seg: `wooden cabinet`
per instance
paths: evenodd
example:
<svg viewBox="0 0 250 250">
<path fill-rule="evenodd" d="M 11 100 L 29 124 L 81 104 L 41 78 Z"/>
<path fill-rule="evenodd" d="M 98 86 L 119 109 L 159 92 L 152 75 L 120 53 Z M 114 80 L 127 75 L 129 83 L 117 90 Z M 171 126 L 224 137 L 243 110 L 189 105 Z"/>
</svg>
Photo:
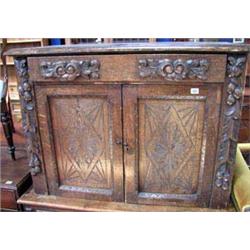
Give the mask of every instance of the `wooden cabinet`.
<svg viewBox="0 0 250 250">
<path fill-rule="evenodd" d="M 209 207 L 217 208 L 228 206 L 239 125 L 243 89 L 244 85 L 247 49 L 244 45 L 196 44 L 177 43 L 147 44 L 116 44 L 88 45 L 52 48 L 14 49 L 7 54 L 14 56 L 19 83 L 19 91 L 22 101 L 23 121 L 28 139 L 31 171 L 33 175 L 34 191 L 29 202 L 26 194 L 24 203 L 38 208 L 42 199 L 48 200 L 50 196 L 63 197 L 69 204 L 77 199 L 81 199 L 84 209 L 89 211 L 90 200 L 109 202 L 114 210 L 114 201 L 127 211 L 129 204 L 137 204 L 138 210 L 143 206 L 176 206 Z M 56 210 L 58 206 L 52 202 L 49 207 Z M 37 202 L 33 199 L 37 193 Z"/>
</svg>

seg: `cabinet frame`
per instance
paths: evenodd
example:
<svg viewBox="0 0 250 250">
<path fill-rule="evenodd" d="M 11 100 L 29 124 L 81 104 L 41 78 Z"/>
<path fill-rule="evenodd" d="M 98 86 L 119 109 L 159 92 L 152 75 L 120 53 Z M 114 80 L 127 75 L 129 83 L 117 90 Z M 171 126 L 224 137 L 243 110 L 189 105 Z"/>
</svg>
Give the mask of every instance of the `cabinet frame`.
<svg viewBox="0 0 250 250">
<path fill-rule="evenodd" d="M 220 208 L 227 206 L 229 199 L 233 173 L 233 169 L 235 153 L 238 135 L 241 109 L 242 103 L 242 92 L 244 91 L 245 79 L 245 70 L 247 50 L 245 47 L 237 45 L 228 46 L 224 45 L 217 46 L 213 45 L 205 45 L 193 47 L 189 45 L 185 45 L 175 47 L 162 45 L 157 47 L 152 51 L 165 52 L 171 52 L 178 56 L 178 53 L 198 53 L 201 57 L 204 52 L 217 56 L 223 54 L 227 57 L 225 78 L 223 82 L 215 82 L 215 84 L 221 84 L 223 87 L 222 99 L 219 122 L 219 127 L 218 144 L 215 160 L 215 169 L 212 183 L 209 184 L 213 186 L 209 207 Z M 46 188 L 46 181 L 42 174 L 41 163 L 41 150 L 39 130 L 37 120 L 35 95 L 34 90 L 35 81 L 29 81 L 28 67 L 27 62 L 27 57 L 34 57 L 45 55 L 48 51 L 39 49 L 35 49 L 29 52 L 27 50 L 19 51 L 14 51 L 8 55 L 14 55 L 16 58 L 15 62 L 18 76 L 19 76 L 19 84 L 22 89 L 28 80 L 30 86 L 29 90 L 24 90 L 30 94 L 29 99 L 22 95 L 22 108 L 24 115 L 23 121 L 28 138 L 30 161 L 30 166 L 33 173 L 34 186 L 39 190 L 42 186 Z M 132 44 L 127 47 L 119 47 L 117 51 L 116 45 L 112 45 L 114 48 L 113 53 L 130 53 L 134 52 L 139 54 L 143 51 L 149 51 L 149 48 L 139 47 L 134 48 Z M 86 49 L 84 46 L 83 49 L 72 48 L 72 50 L 64 51 L 64 55 L 86 54 Z M 56 57 L 63 52 L 63 49 L 56 51 L 47 53 Z M 99 53 L 102 50 L 109 55 L 111 48 L 104 47 L 94 53 Z M 139 85 L 148 80 L 137 81 Z M 116 79 L 116 82 L 121 82 L 128 85 L 120 79 Z M 93 53 L 95 49 L 89 50 L 88 54 Z M 96 83 L 101 84 L 101 80 Z M 174 82 L 170 84 L 174 85 Z"/>
</svg>

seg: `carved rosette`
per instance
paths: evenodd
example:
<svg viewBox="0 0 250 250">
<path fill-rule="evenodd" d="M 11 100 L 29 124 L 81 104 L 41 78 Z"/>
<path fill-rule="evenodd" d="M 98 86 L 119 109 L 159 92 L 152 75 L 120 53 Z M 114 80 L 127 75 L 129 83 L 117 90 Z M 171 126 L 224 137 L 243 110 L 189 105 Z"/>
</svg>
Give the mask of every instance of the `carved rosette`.
<svg viewBox="0 0 250 250">
<path fill-rule="evenodd" d="M 204 59 L 198 60 L 200 59 L 194 59 L 185 60 L 179 59 L 175 60 L 165 59 L 140 59 L 138 64 L 139 74 L 142 78 L 162 77 L 167 80 L 174 81 L 189 79 L 196 79 L 207 80 L 207 73 L 209 68 L 209 64 L 208 60 Z"/>
<path fill-rule="evenodd" d="M 243 73 L 245 68 L 246 58 L 245 56 L 239 56 L 236 55 L 228 57 L 227 68 L 227 82 L 225 102 L 224 106 L 225 106 L 223 115 L 224 115 L 222 123 L 222 129 L 220 137 L 218 153 L 217 164 L 217 169 L 215 179 L 215 183 L 217 187 L 223 190 L 229 190 L 231 174 L 232 167 L 234 163 L 235 153 L 236 153 L 237 141 L 238 133 L 240 124 L 241 102 L 244 84 Z"/>
<path fill-rule="evenodd" d="M 100 75 L 100 63 L 98 60 L 92 59 L 94 60 L 84 60 L 80 61 L 72 60 L 68 61 L 46 62 L 41 62 L 40 66 L 40 70 L 41 74 L 44 78 L 55 78 L 61 81 L 69 81 L 74 80 L 79 77 L 82 77 L 89 80 L 92 79 L 99 79 Z"/>
<path fill-rule="evenodd" d="M 28 140 L 28 152 L 30 157 L 29 164 L 31 171 L 31 175 L 35 175 L 41 172 L 41 162 L 39 158 L 40 150 L 38 135 L 36 118 L 34 108 L 34 99 L 32 87 L 33 87 L 29 80 L 27 61 L 26 58 L 15 58 L 15 65 L 19 81 L 19 87 L 18 87 L 22 108 L 22 118 L 24 131 L 26 136 Z"/>
</svg>

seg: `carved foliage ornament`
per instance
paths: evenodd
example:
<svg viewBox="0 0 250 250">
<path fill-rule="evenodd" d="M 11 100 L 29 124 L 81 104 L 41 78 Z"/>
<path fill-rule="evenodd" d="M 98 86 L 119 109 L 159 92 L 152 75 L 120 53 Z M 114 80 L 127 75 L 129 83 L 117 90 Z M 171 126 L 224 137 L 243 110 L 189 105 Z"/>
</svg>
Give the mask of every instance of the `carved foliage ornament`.
<svg viewBox="0 0 250 250">
<path fill-rule="evenodd" d="M 18 88 L 21 101 L 22 108 L 22 112 L 23 128 L 28 140 L 28 152 L 30 156 L 29 166 L 30 166 L 32 175 L 35 175 L 41 172 L 41 163 L 39 158 L 40 148 L 38 140 L 35 112 L 34 109 L 34 98 L 32 90 L 32 85 L 29 81 L 27 61 L 24 57 L 15 59 L 15 63 L 17 74 L 19 78 L 19 86 Z"/>
<path fill-rule="evenodd" d="M 209 64 L 208 60 L 204 59 L 198 60 L 200 59 L 195 59 L 185 60 L 179 59 L 175 60 L 165 59 L 160 60 L 158 59 L 140 59 L 138 69 L 139 67 L 139 75 L 144 78 L 151 77 L 155 77 L 160 76 L 167 80 L 174 80 L 195 79 L 197 78 L 203 80 L 207 80 L 207 73 L 209 68 Z"/>
<path fill-rule="evenodd" d="M 45 62 L 41 62 L 40 66 L 41 74 L 44 78 L 56 78 L 62 81 L 65 81 L 74 80 L 78 77 L 82 77 L 86 79 L 98 79 L 100 76 L 100 62 L 97 60 L 83 60 L 81 61 L 71 60 L 69 61 Z"/>
<path fill-rule="evenodd" d="M 245 56 L 229 56 L 227 64 L 227 83 L 226 96 L 223 123 L 221 135 L 219 143 L 219 148 L 218 157 L 217 161 L 219 165 L 216 172 L 215 183 L 218 188 L 222 188 L 224 190 L 229 190 L 229 182 L 231 174 L 231 169 L 234 163 L 234 158 L 236 150 L 237 142 L 237 137 L 240 123 L 239 119 L 241 110 L 241 101 L 243 90 L 243 83 L 242 74 L 244 70 L 245 66 L 246 58 Z"/>
</svg>

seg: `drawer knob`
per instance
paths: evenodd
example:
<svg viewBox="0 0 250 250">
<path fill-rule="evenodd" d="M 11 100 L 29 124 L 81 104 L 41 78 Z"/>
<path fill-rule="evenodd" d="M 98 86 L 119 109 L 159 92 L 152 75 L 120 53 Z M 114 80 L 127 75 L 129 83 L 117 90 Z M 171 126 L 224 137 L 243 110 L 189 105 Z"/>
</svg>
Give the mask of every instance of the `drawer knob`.
<svg viewBox="0 0 250 250">
<path fill-rule="evenodd" d="M 139 75 L 143 78 L 151 77 L 149 78 L 158 77 L 162 77 L 167 80 L 174 81 L 189 79 L 196 79 L 205 80 L 207 79 L 207 75 L 209 68 L 209 61 L 206 59 L 187 59 L 189 60 L 178 59 L 174 60 L 170 59 L 140 59 L 138 63 Z"/>
<path fill-rule="evenodd" d="M 88 80 L 95 79 L 99 79 L 100 77 L 100 63 L 98 60 L 94 59 L 92 60 L 83 60 L 79 61 L 75 60 L 65 61 L 53 61 L 55 62 L 44 61 L 40 63 L 40 70 L 41 76 L 47 79 L 48 78 L 52 78 L 57 79 L 60 81 L 70 81 L 74 80 L 79 77 L 82 77 Z"/>
</svg>

